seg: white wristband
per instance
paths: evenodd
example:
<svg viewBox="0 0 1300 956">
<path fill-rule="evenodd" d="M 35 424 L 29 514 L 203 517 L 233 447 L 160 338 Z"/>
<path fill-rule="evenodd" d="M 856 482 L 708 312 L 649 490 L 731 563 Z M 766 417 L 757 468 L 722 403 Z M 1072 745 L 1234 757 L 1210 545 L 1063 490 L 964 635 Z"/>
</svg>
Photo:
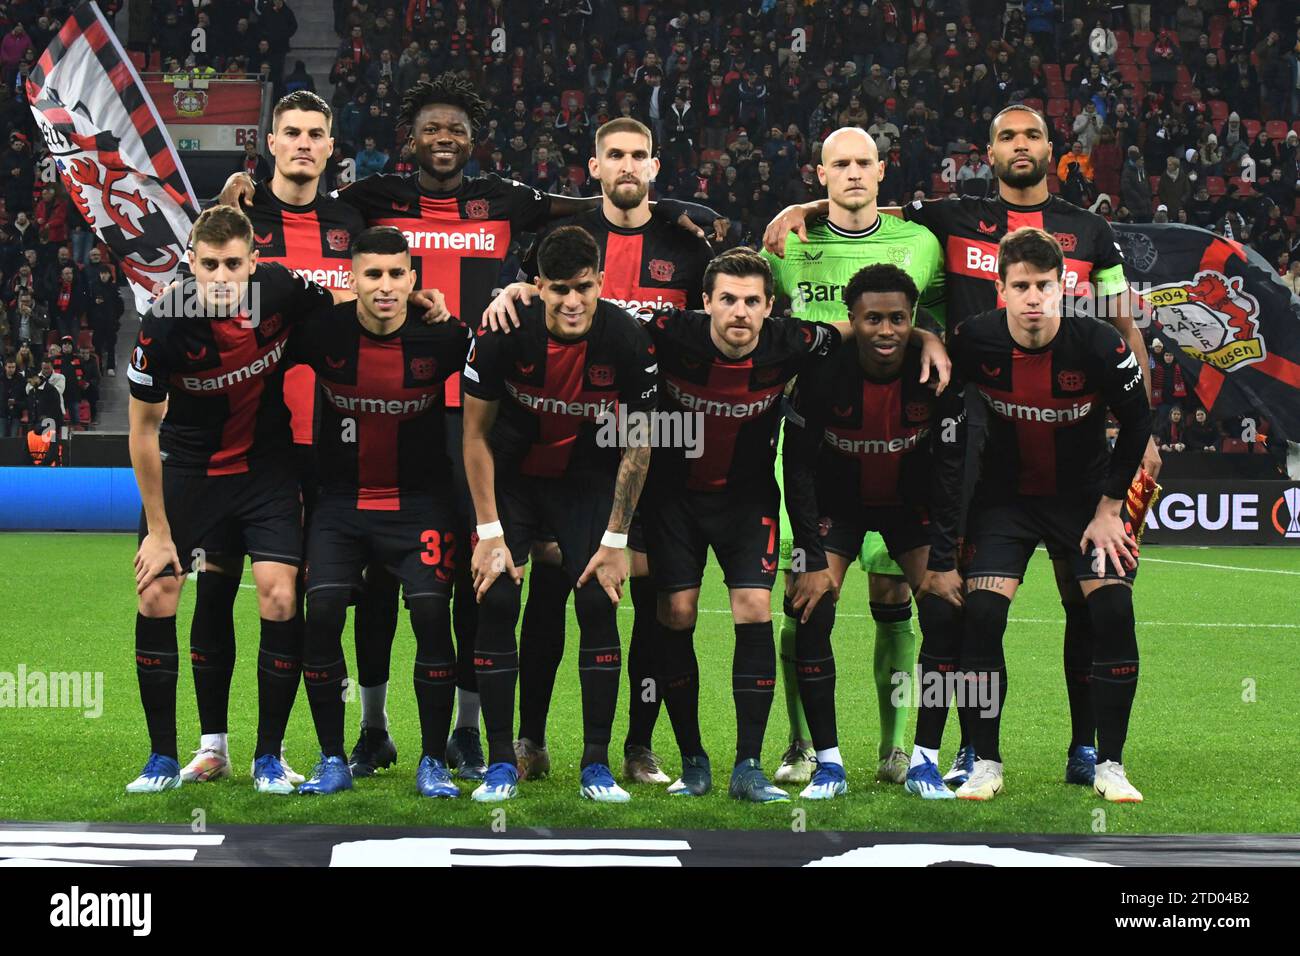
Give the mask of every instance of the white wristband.
<svg viewBox="0 0 1300 956">
<path fill-rule="evenodd" d="M 626 548 L 628 540 L 628 534 L 613 532 L 607 530 L 602 537 L 601 542 L 602 546 L 620 550 Z"/>
<path fill-rule="evenodd" d="M 488 539 L 502 537 L 504 533 L 501 522 L 499 520 L 488 523 L 476 525 L 477 534 L 480 539 Z"/>
</svg>

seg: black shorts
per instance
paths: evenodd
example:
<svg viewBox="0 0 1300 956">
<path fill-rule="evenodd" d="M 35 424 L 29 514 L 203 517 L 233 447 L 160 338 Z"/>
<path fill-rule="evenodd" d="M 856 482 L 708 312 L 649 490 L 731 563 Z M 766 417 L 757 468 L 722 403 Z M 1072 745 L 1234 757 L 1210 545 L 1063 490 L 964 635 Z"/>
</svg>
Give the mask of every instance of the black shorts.
<svg viewBox="0 0 1300 956">
<path fill-rule="evenodd" d="M 307 593 L 323 588 L 347 588 L 359 591 L 363 586 L 362 569 L 368 566 L 381 565 L 402 583 L 405 597 L 448 597 L 456 560 L 468 560 L 468 555 L 461 555 L 462 541 L 453 529 L 454 511 L 448 504 L 430 497 L 396 511 L 359 510 L 353 497 L 323 495 L 319 498 L 307 536 Z"/>
<path fill-rule="evenodd" d="M 828 513 L 819 519 L 819 532 L 824 550 L 852 560 L 858 558 L 868 532 L 878 532 L 883 539 L 890 558 L 897 563 L 902 555 L 930 544 L 928 516 L 923 509 L 915 505 L 903 504 L 884 506 L 847 504 L 827 508 Z"/>
<path fill-rule="evenodd" d="M 591 471 L 584 471 L 556 478 L 535 478 L 516 474 L 507 476 L 498 471 L 496 490 L 498 513 L 504 529 L 506 542 L 516 568 L 526 565 L 534 540 L 556 540 L 561 551 L 563 567 L 574 585 L 596 551 L 607 528 L 612 505 L 615 480 L 613 475 Z"/>
<path fill-rule="evenodd" d="M 682 591 L 700 587 L 710 546 L 723 570 L 728 589 L 751 588 L 771 589 L 775 581 L 779 551 L 779 492 L 774 477 L 761 482 L 717 492 L 658 489 L 643 501 L 641 510 L 651 574 L 659 591 Z"/>
<path fill-rule="evenodd" d="M 638 509 L 634 514 L 629 527 L 627 547 L 633 551 L 645 554 L 647 550 L 645 542 L 644 529 L 640 511 Z M 556 534 L 548 529 L 539 533 L 535 541 L 547 543 L 554 543 L 558 540 Z"/>
<path fill-rule="evenodd" d="M 1051 558 L 1067 560 L 1071 574 L 1078 581 L 1118 578 L 1109 559 L 1099 566 L 1094 555 L 1080 553 L 1079 543 L 1085 529 L 1092 519 L 1100 497 L 1099 493 L 1088 495 L 1039 497 L 1019 496 L 1012 500 L 972 501 L 965 545 L 969 560 L 964 572 L 966 577 L 992 576 L 1022 579 L 1035 547 L 1042 542 Z M 1130 584 L 1136 579 L 1137 567 L 1122 576 Z M 1122 522 L 1129 521 L 1126 503 L 1121 512 Z"/>
<path fill-rule="evenodd" d="M 256 462 L 243 474 L 212 476 L 162 466 L 163 504 L 181 565 L 199 571 L 207 556 L 229 560 L 247 554 L 253 562 L 278 562 L 298 567 L 302 559 L 301 505 L 297 480 L 290 458 Z M 137 535 L 142 542 L 147 532 L 147 522 L 142 508 Z M 169 567 L 162 575 L 173 574 Z"/>
</svg>

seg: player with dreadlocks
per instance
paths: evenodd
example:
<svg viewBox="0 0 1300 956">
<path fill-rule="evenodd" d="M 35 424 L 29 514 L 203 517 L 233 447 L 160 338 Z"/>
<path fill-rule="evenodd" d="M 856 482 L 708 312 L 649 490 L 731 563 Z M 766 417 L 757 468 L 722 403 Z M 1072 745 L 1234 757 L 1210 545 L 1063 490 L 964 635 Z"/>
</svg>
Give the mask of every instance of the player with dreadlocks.
<svg viewBox="0 0 1300 956">
<path fill-rule="evenodd" d="M 370 226 L 394 226 L 405 234 L 419 288 L 437 287 L 444 293 L 448 312 L 467 321 L 477 321 L 494 294 L 502 265 L 515 234 L 536 231 L 546 222 L 601 208 L 602 196 L 578 198 L 545 193 L 493 174 L 471 177 L 464 174 L 477 135 L 487 126 L 488 105 L 473 83 L 452 72 L 414 84 L 403 97 L 398 118 L 399 129 L 407 129 L 417 168 L 411 175 L 377 174 L 338 190 L 337 197 L 357 209 Z M 461 511 L 456 546 L 465 560 L 458 563 L 453 602 L 453 625 L 457 640 L 457 718 L 446 753 L 447 763 L 464 779 L 480 779 L 485 770 L 479 730 L 479 705 L 472 656 L 477 617 L 472 587 L 468 585 L 470 533 L 475 524 L 462 462 L 459 375 L 446 381 L 446 445 L 456 478 Z M 385 709 L 389 659 L 396 622 L 396 588 L 390 585 L 382 595 L 368 595 L 372 613 L 358 616 L 357 665 L 363 707 L 362 732 L 351 758 L 353 767 L 374 768 L 395 763 L 396 751 L 388 733 Z M 675 201 L 654 203 L 655 217 L 671 220 L 702 236 L 697 221 L 711 225 L 718 217 L 705 207 Z M 227 182 L 222 202 L 248 201 L 253 193 L 252 179 L 238 173 Z"/>
</svg>

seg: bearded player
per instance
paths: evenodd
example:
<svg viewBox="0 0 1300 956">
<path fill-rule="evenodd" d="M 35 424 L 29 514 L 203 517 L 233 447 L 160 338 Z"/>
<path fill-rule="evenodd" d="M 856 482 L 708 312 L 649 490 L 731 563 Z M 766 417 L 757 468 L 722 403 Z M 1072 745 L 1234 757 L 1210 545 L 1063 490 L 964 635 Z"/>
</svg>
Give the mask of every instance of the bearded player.
<svg viewBox="0 0 1300 956">
<path fill-rule="evenodd" d="M 605 269 L 601 296 L 633 313 L 669 307 L 694 310 L 701 306 L 702 278 L 713 253 L 704 239 L 652 216 L 648 191 L 659 170 L 650 130 L 636 119 L 620 116 L 597 129 L 594 156 L 588 160 L 588 172 L 602 184 L 602 207 L 579 215 L 572 222 L 588 231 L 599 244 Z M 557 670 L 563 655 L 567 593 L 558 548 L 552 540 L 534 546 L 529 591 L 520 631 L 520 723 L 515 748 L 521 779 L 537 779 L 549 773 L 550 760 L 545 741 L 545 728 Z M 651 743 L 662 697 L 660 642 L 654 639 L 655 597 L 647 563 L 641 521 L 636 518 L 629 535 L 631 577 L 629 587 L 635 616 L 626 659 L 630 687 L 628 732 L 624 743 L 623 780 L 636 783 L 669 783 Z M 521 282 L 505 288 L 484 314 L 484 322 L 507 333 L 518 323 L 514 302 L 532 303 L 537 287 Z M 524 277 L 536 276 L 535 256 L 524 263 Z"/>
</svg>

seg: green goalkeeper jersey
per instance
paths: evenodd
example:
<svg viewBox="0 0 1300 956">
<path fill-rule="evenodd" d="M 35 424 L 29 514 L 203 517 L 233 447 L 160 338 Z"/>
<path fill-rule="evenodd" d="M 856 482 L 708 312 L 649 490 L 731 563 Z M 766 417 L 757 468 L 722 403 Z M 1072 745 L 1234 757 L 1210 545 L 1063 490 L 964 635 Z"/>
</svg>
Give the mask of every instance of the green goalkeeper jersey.
<svg viewBox="0 0 1300 956">
<path fill-rule="evenodd" d="M 792 315 L 808 321 L 835 322 L 849 319 L 842 292 L 853 275 L 867 264 L 892 263 L 910 274 L 920 294 L 919 305 L 929 311 L 940 324 L 946 324 L 944 259 L 941 244 L 927 228 L 895 216 L 881 214 L 876 224 L 862 233 L 848 233 L 823 220 L 807 228 L 808 241 L 803 242 L 794 231 L 787 235 L 784 259 L 763 251 L 773 270 L 776 293 L 790 297 Z M 874 532 L 864 544 L 864 558 L 867 550 L 875 546 L 883 554 L 863 564 L 872 573 L 902 575 L 902 570 L 883 551 L 883 544 L 873 541 Z M 780 568 L 791 571 L 792 538 L 782 492 Z M 782 464 L 777 462 L 777 483 L 783 484 Z M 783 453 L 784 428 L 777 453 Z"/>
<path fill-rule="evenodd" d="M 880 215 L 877 223 L 862 233 L 849 233 L 823 220 L 808 227 L 806 243 L 793 232 L 787 235 L 784 259 L 763 251 L 773 270 L 777 294 L 790 297 L 792 315 L 808 321 L 834 322 L 848 319 L 842 291 L 854 274 L 866 265 L 881 263 L 894 264 L 910 275 L 920 292 L 919 305 L 928 310 L 941 324 L 945 322 L 944 265 L 942 249 L 936 237 L 926 227 L 889 215 Z"/>
</svg>

